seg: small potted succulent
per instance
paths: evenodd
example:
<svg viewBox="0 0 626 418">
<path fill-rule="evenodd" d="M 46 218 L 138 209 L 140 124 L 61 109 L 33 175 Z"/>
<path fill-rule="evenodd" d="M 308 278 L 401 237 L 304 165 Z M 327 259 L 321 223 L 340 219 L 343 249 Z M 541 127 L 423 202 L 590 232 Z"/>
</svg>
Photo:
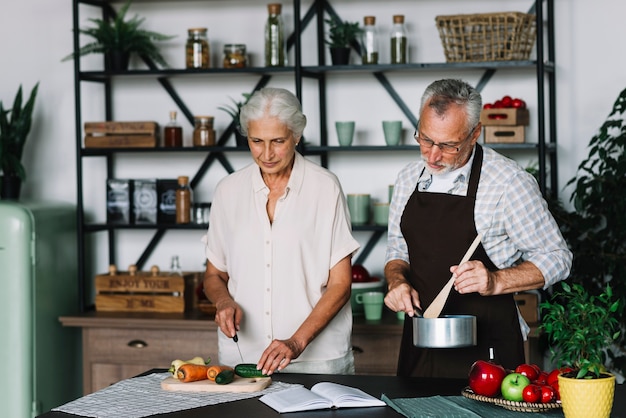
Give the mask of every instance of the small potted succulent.
<svg viewBox="0 0 626 418">
<path fill-rule="evenodd" d="M 606 370 L 607 349 L 620 337 L 620 326 L 617 318 L 621 305 L 620 300 L 613 297 L 612 289 L 609 284 L 598 294 L 593 294 L 581 285 L 561 282 L 561 290 L 557 290 L 549 299 L 540 304 L 542 314 L 541 329 L 547 336 L 553 360 L 557 360 L 557 367 L 568 367 L 574 370 L 558 376 L 559 390 L 565 417 L 609 417 L 612 406 L 615 383 L 615 376 Z M 590 405 L 581 406 L 578 402 L 586 402 Z M 601 408 L 592 411 L 591 406 Z"/>
<path fill-rule="evenodd" d="M 39 83 L 37 83 L 31 91 L 29 98 L 26 103 L 22 106 L 22 86 L 20 85 L 11 108 L 6 110 L 0 100 L 0 168 L 2 172 L 1 196 L 5 199 L 18 199 L 21 185 L 26 178 L 26 172 L 21 160 L 25 144 L 32 125 L 32 116 Z"/>
<path fill-rule="evenodd" d="M 244 100 L 238 102 L 234 99 L 230 98 L 233 104 L 231 105 L 224 105 L 217 108 L 227 113 L 231 116 L 232 120 L 231 125 L 226 129 L 231 129 L 235 132 L 236 144 L 238 146 L 247 146 L 247 138 L 241 133 L 240 128 L 240 123 L 239 116 L 241 108 L 248 101 L 252 94 L 249 93 L 242 93 Z"/>
<path fill-rule="evenodd" d="M 330 49 L 331 58 L 333 65 L 345 65 L 349 64 L 350 51 L 353 46 L 358 48 L 358 37 L 362 31 L 358 22 L 343 22 L 337 19 L 326 19 L 325 21 L 329 26 L 329 35 L 326 43 Z"/>
<path fill-rule="evenodd" d="M 174 36 L 162 34 L 140 28 L 146 18 L 140 18 L 136 15 L 128 21 L 124 19 L 131 4 L 129 0 L 121 8 L 112 21 L 91 18 L 88 20 L 95 24 L 95 27 L 83 28 L 79 29 L 80 33 L 91 37 L 95 40 L 83 46 L 75 52 L 65 57 L 63 61 L 93 53 L 104 53 L 105 57 L 106 68 L 116 71 L 127 69 L 131 52 L 135 53 L 164 67 L 169 66 L 153 41 L 171 40 Z"/>
</svg>

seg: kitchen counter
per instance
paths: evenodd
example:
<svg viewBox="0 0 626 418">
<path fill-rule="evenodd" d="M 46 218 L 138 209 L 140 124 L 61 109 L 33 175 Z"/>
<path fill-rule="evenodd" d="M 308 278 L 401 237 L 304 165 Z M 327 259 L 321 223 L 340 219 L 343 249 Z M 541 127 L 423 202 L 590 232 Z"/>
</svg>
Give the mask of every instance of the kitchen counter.
<svg viewBox="0 0 626 418">
<path fill-rule="evenodd" d="M 441 379 L 407 378 L 391 376 L 321 375 L 292 374 L 277 374 L 272 377 L 277 381 L 303 384 L 309 388 L 314 384 L 321 381 L 329 381 L 359 388 L 379 399 L 384 392 L 390 399 L 424 397 L 438 395 L 460 395 L 461 389 L 467 385 L 466 379 Z M 264 418 L 282 416 L 255 398 L 243 400 L 170 413 L 159 414 L 158 417 L 181 418 L 204 418 L 208 416 L 218 416 L 222 418 L 247 417 Z M 376 407 L 372 408 L 346 408 L 334 410 L 324 410 L 289 413 L 289 418 L 306 418 L 340 417 L 377 418 L 398 417 L 402 416 L 389 407 Z M 612 417 L 617 418 L 626 418 L 626 386 L 617 384 Z M 39 418 L 76 418 L 75 415 L 57 412 L 47 412 Z M 533 417 L 525 413 L 519 413 L 520 417 Z M 552 413 L 555 417 L 564 416 L 559 412 Z M 158 372 L 163 370 L 152 370 Z"/>
</svg>

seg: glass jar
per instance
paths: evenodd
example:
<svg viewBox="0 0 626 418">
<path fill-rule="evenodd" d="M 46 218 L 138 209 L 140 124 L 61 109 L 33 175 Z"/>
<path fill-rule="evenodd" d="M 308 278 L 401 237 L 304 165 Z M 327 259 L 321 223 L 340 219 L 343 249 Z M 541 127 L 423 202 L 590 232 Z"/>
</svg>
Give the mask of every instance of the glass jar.
<svg viewBox="0 0 626 418">
<path fill-rule="evenodd" d="M 378 35 L 375 23 L 375 16 L 364 16 L 364 25 L 362 35 L 362 64 L 378 64 L 379 49 L 378 42 Z"/>
<path fill-rule="evenodd" d="M 391 40 L 391 64 L 406 64 L 408 61 L 407 52 L 408 48 L 407 43 L 407 33 L 404 24 L 404 15 L 393 15 L 393 24 L 390 36 Z"/>
<path fill-rule="evenodd" d="M 190 28 L 188 31 L 188 37 L 186 45 L 186 68 L 191 69 L 210 68 L 210 59 L 209 61 L 210 52 L 207 34 L 208 28 Z"/>
<path fill-rule="evenodd" d="M 282 3 L 272 3 L 267 5 L 268 9 L 268 16 L 265 27 L 265 65 L 271 67 L 286 66 L 286 47 L 284 35 L 284 26 L 281 13 L 282 7 Z"/>
<path fill-rule="evenodd" d="M 213 129 L 213 123 L 214 117 L 210 116 L 195 116 L 194 119 L 193 146 L 200 147 L 207 146 L 211 146 L 215 145 L 215 132 Z"/>
<path fill-rule="evenodd" d="M 246 44 L 225 44 L 223 52 L 224 53 L 223 64 L 223 68 L 242 68 L 247 67 Z"/>
</svg>

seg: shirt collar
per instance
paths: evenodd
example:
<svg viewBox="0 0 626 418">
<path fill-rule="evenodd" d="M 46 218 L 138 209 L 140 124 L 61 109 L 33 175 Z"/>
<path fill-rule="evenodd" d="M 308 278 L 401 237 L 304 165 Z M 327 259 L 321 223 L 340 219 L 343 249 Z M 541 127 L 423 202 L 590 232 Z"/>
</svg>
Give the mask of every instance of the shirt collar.
<svg viewBox="0 0 626 418">
<path fill-rule="evenodd" d="M 298 194 L 302 186 L 304 179 L 304 169 L 305 171 L 304 157 L 296 151 L 294 158 L 294 163 L 286 189 L 285 196 L 292 191 L 297 194 Z M 254 172 L 252 178 L 253 188 L 254 192 L 264 191 L 268 190 L 267 186 L 263 180 L 260 169 L 257 164 L 253 163 Z"/>
</svg>

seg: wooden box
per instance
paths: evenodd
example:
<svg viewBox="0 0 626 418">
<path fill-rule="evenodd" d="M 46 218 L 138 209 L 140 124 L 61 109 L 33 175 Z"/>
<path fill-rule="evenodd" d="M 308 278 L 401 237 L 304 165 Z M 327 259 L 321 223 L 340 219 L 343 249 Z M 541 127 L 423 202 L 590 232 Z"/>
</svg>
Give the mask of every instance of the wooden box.
<svg viewBox="0 0 626 418">
<path fill-rule="evenodd" d="M 524 143 L 525 139 L 525 126 L 484 126 L 484 143 Z"/>
<path fill-rule="evenodd" d="M 514 295 L 514 298 L 520 312 L 525 321 L 529 324 L 533 324 L 538 323 L 539 318 L 538 295 L 535 293 L 525 292 L 521 292 Z"/>
<path fill-rule="evenodd" d="M 154 269 L 150 272 L 139 272 L 131 270 L 130 272 L 119 272 L 113 271 L 108 274 L 96 275 L 95 280 L 96 295 L 95 299 L 96 311 L 139 312 L 157 312 L 180 313 L 194 309 L 195 290 L 198 280 L 197 274 L 191 273 L 180 276 L 172 275 L 168 272 L 160 272 Z"/>
<path fill-rule="evenodd" d="M 103 122 L 85 122 L 84 127 L 85 134 L 84 143 L 84 148 L 153 148 L 158 145 L 159 129 L 158 123 L 153 121 L 131 121 L 125 122 L 105 121 Z"/>
<path fill-rule="evenodd" d="M 480 121 L 483 126 L 507 126 L 522 125 L 527 126 L 529 123 L 529 113 L 528 109 L 512 108 L 494 108 L 490 109 L 485 109 L 481 110 Z"/>
</svg>

